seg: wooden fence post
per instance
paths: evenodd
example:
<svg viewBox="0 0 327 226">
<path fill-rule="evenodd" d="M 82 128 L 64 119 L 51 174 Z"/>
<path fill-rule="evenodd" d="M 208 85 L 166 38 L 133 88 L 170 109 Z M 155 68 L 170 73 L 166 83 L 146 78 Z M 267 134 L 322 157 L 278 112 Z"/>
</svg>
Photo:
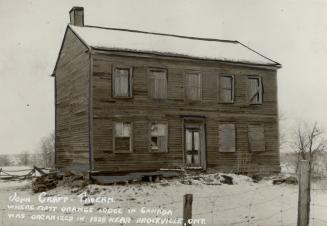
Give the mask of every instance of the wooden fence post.
<svg viewBox="0 0 327 226">
<path fill-rule="evenodd" d="M 183 226 L 191 226 L 192 224 L 188 222 L 188 219 L 192 219 L 192 209 L 193 195 L 191 194 L 185 194 L 183 200 Z"/>
<path fill-rule="evenodd" d="M 298 208 L 298 215 L 297 226 L 308 226 L 309 224 L 310 212 L 310 165 L 308 160 L 302 160 L 300 161 L 299 170 L 299 187 Z"/>
</svg>

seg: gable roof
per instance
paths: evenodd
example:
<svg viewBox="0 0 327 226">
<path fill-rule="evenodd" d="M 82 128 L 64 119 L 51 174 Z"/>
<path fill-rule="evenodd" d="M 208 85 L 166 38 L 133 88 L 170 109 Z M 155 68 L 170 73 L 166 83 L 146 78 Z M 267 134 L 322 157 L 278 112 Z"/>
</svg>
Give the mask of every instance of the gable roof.
<svg viewBox="0 0 327 226">
<path fill-rule="evenodd" d="M 148 32 L 135 30 L 112 28 L 99 27 L 86 25 L 82 27 L 80 26 L 75 26 L 68 24 L 67 30 L 69 27 L 81 41 L 89 48 L 104 50 L 125 51 L 131 52 L 156 54 L 168 56 L 183 57 L 195 59 L 214 60 L 227 62 L 266 66 L 270 66 L 280 68 L 281 66 L 279 63 L 261 54 L 238 41 L 234 40 L 225 40 L 209 38 L 202 38 L 185 36 L 159 33 Z M 53 72 L 55 73 L 56 66 Z"/>
</svg>

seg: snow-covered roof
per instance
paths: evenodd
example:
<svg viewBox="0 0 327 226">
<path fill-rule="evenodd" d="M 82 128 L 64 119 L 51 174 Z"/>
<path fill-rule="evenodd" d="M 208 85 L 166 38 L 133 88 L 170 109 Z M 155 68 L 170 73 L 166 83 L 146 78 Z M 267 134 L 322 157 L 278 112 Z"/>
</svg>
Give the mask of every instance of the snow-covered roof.
<svg viewBox="0 0 327 226">
<path fill-rule="evenodd" d="M 98 27 L 92 26 L 78 26 L 68 25 L 78 37 L 88 46 L 99 49 L 131 51 L 132 52 L 153 53 L 165 55 L 179 56 L 192 58 L 214 60 L 241 63 L 265 65 L 280 67 L 280 64 L 266 57 L 243 44 L 237 41 L 191 37 L 167 34 L 155 33 L 123 29 Z"/>
<path fill-rule="evenodd" d="M 203 59 L 224 61 L 242 63 L 247 63 L 254 64 L 275 66 L 280 67 L 280 64 L 262 55 L 243 44 L 237 41 L 213 39 L 199 38 L 165 34 L 145 32 L 132 30 L 86 26 L 83 27 L 68 25 L 89 47 L 111 50 L 120 50 L 136 52 L 153 53 L 194 58 Z"/>
</svg>

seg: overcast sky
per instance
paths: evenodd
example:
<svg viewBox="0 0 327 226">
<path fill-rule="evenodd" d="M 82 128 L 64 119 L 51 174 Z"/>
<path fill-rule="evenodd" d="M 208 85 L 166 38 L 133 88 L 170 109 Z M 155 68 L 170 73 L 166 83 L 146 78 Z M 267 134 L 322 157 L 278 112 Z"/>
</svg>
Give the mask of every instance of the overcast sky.
<svg viewBox="0 0 327 226">
<path fill-rule="evenodd" d="M 54 130 L 54 88 L 53 79 L 49 76 L 52 72 L 64 33 L 65 28 L 69 20 L 68 12 L 72 6 L 83 6 L 85 10 L 85 24 L 105 26 L 195 36 L 239 40 L 265 55 L 281 63 L 284 67 L 278 71 L 279 99 L 279 105 L 280 111 L 285 112 L 289 119 L 316 120 L 327 126 L 327 50 L 327 0 L 305 0 L 189 0 L 99 0 L 95 1 L 55 0 L 0 0 L 0 134 L 0 153 L 18 153 L 25 150 L 32 151 L 37 148 L 40 138 L 47 135 Z"/>
</svg>

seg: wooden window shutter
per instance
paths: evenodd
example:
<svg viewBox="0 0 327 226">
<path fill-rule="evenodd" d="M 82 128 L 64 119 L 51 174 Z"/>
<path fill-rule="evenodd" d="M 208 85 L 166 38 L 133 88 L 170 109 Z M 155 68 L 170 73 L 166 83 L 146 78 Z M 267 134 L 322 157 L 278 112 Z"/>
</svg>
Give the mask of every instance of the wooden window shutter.
<svg viewBox="0 0 327 226">
<path fill-rule="evenodd" d="M 264 130 L 264 126 L 263 124 L 259 124 L 257 125 L 248 125 L 248 131 L 249 149 L 250 151 L 257 152 L 265 151 L 265 141 Z"/>
<path fill-rule="evenodd" d="M 261 81 L 260 77 L 252 77 L 252 76 L 248 78 L 248 91 L 249 103 L 252 104 L 261 104 L 262 102 L 262 96 L 263 90 Z"/>
<path fill-rule="evenodd" d="M 151 69 L 150 72 L 148 82 L 148 93 L 151 98 L 158 99 L 166 99 L 167 97 L 167 72 L 164 70 L 155 69 Z"/>
<path fill-rule="evenodd" d="M 236 148 L 236 144 L 235 125 L 233 124 L 222 124 L 220 125 L 219 126 L 219 151 L 222 152 L 235 152 Z"/>
<path fill-rule="evenodd" d="M 155 96 L 155 78 L 151 72 L 148 77 L 148 93 L 149 97 L 154 98 Z"/>
<path fill-rule="evenodd" d="M 232 103 L 234 100 L 234 76 L 232 75 L 223 75 L 225 76 L 220 76 L 220 81 L 219 79 L 220 87 L 220 102 L 225 103 Z"/>
<path fill-rule="evenodd" d="M 186 98 L 189 100 L 201 100 L 201 95 L 202 91 L 201 86 L 201 74 L 199 73 L 187 73 L 186 76 Z"/>
</svg>

